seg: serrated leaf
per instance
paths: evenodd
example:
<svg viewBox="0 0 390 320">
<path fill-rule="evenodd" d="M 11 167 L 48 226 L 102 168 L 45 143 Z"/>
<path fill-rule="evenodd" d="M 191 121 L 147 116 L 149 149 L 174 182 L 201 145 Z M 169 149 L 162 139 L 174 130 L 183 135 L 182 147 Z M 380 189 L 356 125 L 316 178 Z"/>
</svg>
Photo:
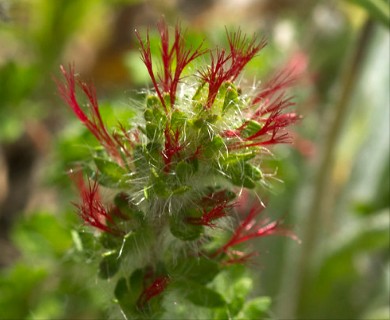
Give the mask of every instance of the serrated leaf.
<svg viewBox="0 0 390 320">
<path fill-rule="evenodd" d="M 223 271 L 216 276 L 212 283 L 214 288 L 220 293 L 223 294 L 227 302 L 232 302 L 238 298 L 245 299 L 249 293 L 252 287 L 252 280 L 246 274 L 246 270 L 245 266 L 241 265 L 232 265 L 228 267 L 225 267 Z"/>
</svg>

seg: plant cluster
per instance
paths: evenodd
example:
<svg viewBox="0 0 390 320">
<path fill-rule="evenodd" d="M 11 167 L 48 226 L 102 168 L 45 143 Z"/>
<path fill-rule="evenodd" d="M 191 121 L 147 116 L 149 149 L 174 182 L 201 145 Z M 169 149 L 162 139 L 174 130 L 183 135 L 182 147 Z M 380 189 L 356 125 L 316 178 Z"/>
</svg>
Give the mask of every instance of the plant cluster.
<svg viewBox="0 0 390 320">
<path fill-rule="evenodd" d="M 95 150 L 92 158 L 70 174 L 80 190 L 81 200 L 77 205 L 78 212 L 85 224 L 94 228 L 93 240 L 101 255 L 98 275 L 115 283 L 114 296 L 125 318 L 158 318 L 163 316 L 166 308 L 173 307 L 177 301 L 205 308 L 213 312 L 213 318 L 231 318 L 260 317 L 259 301 L 245 302 L 249 289 L 240 279 L 244 279 L 244 264 L 255 254 L 242 245 L 250 240 L 276 234 L 294 237 L 293 233 L 281 227 L 279 221 L 271 221 L 264 216 L 262 202 L 257 200 L 244 211 L 242 194 L 256 194 L 256 189 L 266 183 L 266 174 L 261 166 L 262 159 L 273 145 L 289 142 L 287 127 L 300 118 L 288 109 L 294 104 L 285 91 L 293 82 L 294 71 L 290 68 L 284 69 L 246 95 L 237 83 L 244 68 L 266 45 L 266 41 L 255 36 L 248 38 L 239 31 L 227 32 L 228 48 L 212 50 L 187 46 L 182 28 L 177 24 L 172 35 L 164 20 L 157 24 L 160 40 L 159 61 L 152 53 L 149 32 L 145 39 L 137 32 L 142 60 L 147 68 L 153 87 L 147 94 L 143 111 L 138 120 L 128 125 L 122 122 L 114 131 L 106 127 L 100 112 L 94 87 L 79 80 L 72 65 L 68 69 L 61 67 L 65 82 L 58 82 L 60 94 L 80 120 L 102 146 Z M 197 69 L 193 74 L 184 76 L 184 70 L 196 66 L 195 62 L 204 61 L 208 54 L 210 63 Z M 76 93 L 77 86 L 89 101 L 83 106 Z M 234 293 L 224 288 L 223 276 L 230 278 Z M 77 241 L 81 247 L 87 234 L 79 233 Z"/>
</svg>

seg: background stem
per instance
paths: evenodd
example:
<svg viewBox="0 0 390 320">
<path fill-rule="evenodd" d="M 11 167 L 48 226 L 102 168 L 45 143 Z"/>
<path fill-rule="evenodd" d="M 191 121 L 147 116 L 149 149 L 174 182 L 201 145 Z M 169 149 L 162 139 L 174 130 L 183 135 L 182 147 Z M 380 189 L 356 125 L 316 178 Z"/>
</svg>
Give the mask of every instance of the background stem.
<svg viewBox="0 0 390 320">
<path fill-rule="evenodd" d="M 303 298 L 303 292 L 306 284 L 309 279 L 313 258 L 318 248 L 322 227 L 327 216 L 331 211 L 327 203 L 332 186 L 332 174 L 334 166 L 335 154 L 337 147 L 339 137 L 347 114 L 351 105 L 349 102 L 354 88 L 359 77 L 359 73 L 365 59 L 367 53 L 368 45 L 373 29 L 373 23 L 371 19 L 367 19 L 360 31 L 358 38 L 351 54 L 347 57 L 344 70 L 340 77 L 340 87 L 339 97 L 334 107 L 330 109 L 327 119 L 330 119 L 323 141 L 323 147 L 320 151 L 313 185 L 311 200 L 304 220 L 301 234 L 302 244 L 300 249 L 300 253 L 295 261 L 293 267 L 289 262 L 285 273 L 286 277 L 281 290 L 282 294 L 278 309 L 278 317 L 285 319 L 295 319 L 299 314 L 299 306 Z"/>
</svg>

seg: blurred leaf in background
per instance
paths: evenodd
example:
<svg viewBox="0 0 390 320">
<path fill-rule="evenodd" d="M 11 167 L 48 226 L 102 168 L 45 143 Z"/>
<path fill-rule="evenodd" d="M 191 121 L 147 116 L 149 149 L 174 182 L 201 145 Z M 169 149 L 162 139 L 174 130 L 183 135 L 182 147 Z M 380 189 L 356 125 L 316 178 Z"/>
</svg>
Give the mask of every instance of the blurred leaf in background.
<svg viewBox="0 0 390 320">
<path fill-rule="evenodd" d="M 67 112 L 56 97 L 56 89 L 51 77 L 58 74 L 58 65 L 75 61 L 82 72 L 92 77 L 99 89 L 102 110 L 111 125 L 119 121 L 134 122 L 138 101 L 143 95 L 129 89 L 147 86 L 145 72 L 132 38 L 133 30 L 152 23 L 163 14 L 173 23 L 182 19 L 189 27 L 189 34 L 195 46 L 205 38 L 214 44 L 223 45 L 224 27 L 237 27 L 267 35 L 270 45 L 248 66 L 247 73 L 261 78 L 297 52 L 303 52 L 309 60 L 309 70 L 295 92 L 298 109 L 305 118 L 296 130 L 297 140 L 295 151 L 281 147 L 268 159 L 270 180 L 268 187 L 276 194 L 267 199 L 269 212 L 283 217 L 299 236 L 314 226 L 301 223 L 314 186 L 315 165 L 323 148 L 324 132 L 329 123 L 329 114 L 340 95 L 340 77 L 348 62 L 349 53 L 364 21 L 370 16 L 375 27 L 367 46 L 368 55 L 360 63 L 364 70 L 357 78 L 351 94 L 348 111 L 335 147 L 334 164 L 330 170 L 331 192 L 324 195 L 328 214 L 325 220 L 316 219 L 320 233 L 318 246 L 309 262 L 309 280 L 301 284 L 303 288 L 293 318 L 322 319 L 389 319 L 389 167 L 389 2 L 385 0 L 309 1 L 270 0 L 260 1 L 162 1 L 118 0 L 106 1 L 84 0 L 14 0 L 0 2 L 0 156 L 6 166 L 0 168 L 0 176 L 6 176 L 7 184 L 0 183 L 0 220 L 2 226 L 5 215 L 26 216 L 12 220 L 16 224 L 9 229 L 9 239 L 0 246 L 1 253 L 11 246 L 17 248 L 13 258 L 2 257 L 9 265 L 0 270 L 0 319 L 99 319 L 108 317 L 105 293 L 95 290 L 96 266 L 88 263 L 88 255 L 72 236 L 72 227 L 80 223 L 69 202 L 74 200 L 66 170 L 92 151 L 80 146 L 93 144 L 93 138 L 80 125 L 66 119 Z M 253 298 L 236 317 L 242 319 L 258 316 L 280 318 L 280 312 L 294 296 L 290 296 L 285 284 L 294 282 L 293 259 L 301 250 L 297 244 L 287 245 L 285 240 L 266 239 L 260 246 L 259 266 L 252 268 L 258 280 L 251 283 L 260 298 Z M 166 317 L 181 318 L 190 312 L 178 304 Z M 273 313 L 262 315 L 271 303 L 265 296 L 271 295 Z M 225 282 L 216 280 L 215 290 L 224 290 Z M 43 196 L 52 192 L 57 195 L 48 202 Z M 194 307 L 194 315 L 202 316 L 202 310 Z M 286 178 L 283 184 L 277 180 L 278 174 Z M 245 292 L 245 285 L 231 281 Z M 179 300 L 173 295 L 170 306 Z M 252 86 L 243 80 L 241 86 Z"/>
<path fill-rule="evenodd" d="M 73 241 L 71 234 L 71 227 L 74 222 L 74 213 L 63 213 L 62 218 L 56 218 L 52 214 L 41 212 L 35 212 L 17 223 L 12 233 L 12 238 L 20 253 L 20 258 L 13 266 L 0 271 L 0 319 L 51 319 L 55 318 L 68 319 L 96 319 L 105 317 L 102 306 L 106 304 L 102 293 L 93 289 L 90 276 L 94 274 L 96 265 L 90 265 L 74 253 Z"/>
</svg>

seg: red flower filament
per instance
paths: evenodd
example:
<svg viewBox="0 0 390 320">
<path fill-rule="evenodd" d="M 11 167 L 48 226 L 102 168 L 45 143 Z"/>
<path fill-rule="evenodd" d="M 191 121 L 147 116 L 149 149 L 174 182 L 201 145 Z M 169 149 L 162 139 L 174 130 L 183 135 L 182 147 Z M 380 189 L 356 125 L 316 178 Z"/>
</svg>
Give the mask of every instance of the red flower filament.
<svg viewBox="0 0 390 320">
<path fill-rule="evenodd" d="M 103 204 L 100 199 L 100 196 L 98 190 L 98 182 L 94 180 L 92 184 L 88 180 L 88 187 L 86 186 L 82 176 L 81 172 L 76 174 L 72 177 L 76 183 L 81 195 L 81 204 L 76 204 L 77 209 L 78 207 L 80 217 L 84 220 L 85 223 L 100 230 L 101 231 L 110 233 L 114 235 L 120 235 L 122 232 L 115 227 L 113 219 L 112 214 L 119 215 L 113 210 L 108 210 Z M 106 222 L 110 222 L 113 226 L 109 226 Z"/>
<path fill-rule="evenodd" d="M 269 222 L 263 219 L 261 222 L 256 221 L 256 217 L 261 213 L 264 207 L 259 207 L 259 205 L 254 205 L 247 216 L 238 226 L 229 241 L 216 252 L 215 255 L 222 253 L 228 253 L 228 249 L 242 243 L 254 238 L 258 238 L 267 236 L 272 235 L 281 235 L 288 236 L 295 240 L 299 241 L 299 240 L 292 231 L 286 229 L 280 228 L 280 221 Z"/>
<path fill-rule="evenodd" d="M 107 131 L 105 126 L 102 120 L 98 105 L 95 88 L 93 86 L 89 86 L 85 83 L 75 78 L 74 71 L 74 66 L 70 65 L 67 72 L 63 66 L 60 67 L 62 73 L 65 78 L 66 82 L 64 83 L 57 81 L 57 85 L 61 96 L 66 103 L 70 106 L 75 114 L 88 129 L 105 148 L 110 155 L 120 163 L 123 163 L 115 141 Z M 76 84 L 80 87 L 88 99 L 89 101 L 88 107 L 90 112 L 90 117 L 87 116 L 80 106 L 76 97 Z"/>
<path fill-rule="evenodd" d="M 165 140 L 164 149 L 162 153 L 163 160 L 165 164 L 164 170 L 165 172 L 169 172 L 173 157 L 179 153 L 183 148 L 184 147 L 180 145 L 179 141 L 180 137 L 180 133 L 178 129 L 175 132 L 173 136 L 171 132 L 168 125 L 164 131 Z"/>
<path fill-rule="evenodd" d="M 264 40 L 257 42 L 255 37 L 248 41 L 245 36 L 242 37 L 240 29 L 237 33 L 228 34 L 228 38 L 230 50 L 228 54 L 224 49 L 217 50 L 215 54 L 211 53 L 211 63 L 208 69 L 200 72 L 201 79 L 208 84 L 208 95 L 206 105 L 207 108 L 211 108 L 222 84 L 227 81 L 234 81 L 239 75 L 248 62 L 266 45 L 266 41 Z"/>
<path fill-rule="evenodd" d="M 201 217 L 191 217 L 187 218 L 187 222 L 194 225 L 202 225 L 210 227 L 215 227 L 215 224 L 211 222 L 213 221 L 226 216 L 227 214 L 226 210 L 234 205 L 228 205 L 228 201 L 223 201 L 223 202 L 216 204 L 212 209 L 208 211 L 204 209 L 203 208 L 203 213 Z"/>
<path fill-rule="evenodd" d="M 136 30 L 136 35 L 139 41 L 141 48 L 141 58 L 147 69 L 158 97 L 167 113 L 168 110 L 167 105 L 163 94 L 169 94 L 170 104 L 173 107 L 175 103 L 177 87 L 181 79 L 181 75 L 186 66 L 204 53 L 200 46 L 194 50 L 192 48 L 188 49 L 185 48 L 184 34 L 183 34 L 179 25 L 176 25 L 174 39 L 172 45 L 170 46 L 168 27 L 164 21 L 160 21 L 158 24 L 158 28 L 160 37 L 161 45 L 160 51 L 163 71 L 155 75 L 153 68 L 153 64 L 149 33 L 147 33 L 145 44 L 142 40 L 138 32 Z"/>
</svg>

